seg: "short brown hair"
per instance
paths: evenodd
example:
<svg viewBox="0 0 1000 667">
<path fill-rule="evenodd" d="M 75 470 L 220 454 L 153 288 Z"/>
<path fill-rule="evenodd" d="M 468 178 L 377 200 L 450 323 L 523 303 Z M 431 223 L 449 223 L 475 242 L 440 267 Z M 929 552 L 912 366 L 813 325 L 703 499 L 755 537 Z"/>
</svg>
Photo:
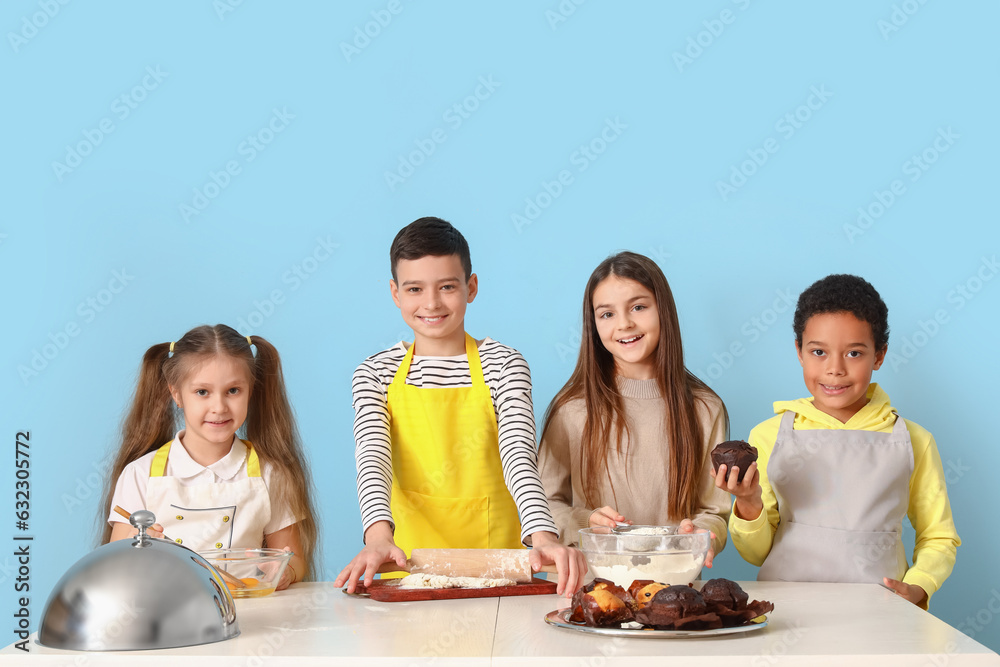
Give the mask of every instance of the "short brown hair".
<svg viewBox="0 0 1000 667">
<path fill-rule="evenodd" d="M 439 256 L 458 255 L 463 268 L 467 282 L 472 274 L 470 253 L 468 243 L 461 233 L 447 221 L 434 217 L 424 217 L 414 221 L 399 231 L 391 244 L 390 251 L 391 272 L 393 280 L 398 279 L 396 270 L 399 260 L 415 260 L 427 256 Z"/>
</svg>

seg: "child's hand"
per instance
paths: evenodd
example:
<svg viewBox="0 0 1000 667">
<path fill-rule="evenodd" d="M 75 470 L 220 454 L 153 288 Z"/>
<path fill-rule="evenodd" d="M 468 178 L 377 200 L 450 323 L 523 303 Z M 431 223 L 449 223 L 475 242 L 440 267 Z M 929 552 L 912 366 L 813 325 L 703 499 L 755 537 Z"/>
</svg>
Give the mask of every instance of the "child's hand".
<svg viewBox="0 0 1000 667">
<path fill-rule="evenodd" d="M 689 533 L 709 533 L 710 537 L 710 540 L 714 540 L 716 536 L 714 532 L 707 531 L 707 530 L 698 528 L 690 519 L 683 519 L 678 528 L 678 533 L 686 534 Z M 714 556 L 714 550 L 712 547 L 710 541 L 710 546 L 705 558 L 704 566 L 708 568 L 712 567 Z"/>
<path fill-rule="evenodd" d="M 756 461 L 748 467 L 742 482 L 738 481 L 739 468 L 734 466 L 730 472 L 725 464 L 719 466 L 713 476 L 717 488 L 724 490 L 736 497 L 733 510 L 739 518 L 750 521 L 756 519 L 763 510 L 762 492 L 759 481 L 759 475 Z"/>
<path fill-rule="evenodd" d="M 589 521 L 589 526 L 593 528 L 602 526 L 614 528 L 617 523 L 625 523 L 631 525 L 632 522 L 621 515 L 613 508 L 609 506 L 607 506 L 594 510 L 590 516 Z"/>
<path fill-rule="evenodd" d="M 387 521 L 379 521 L 369 527 L 365 534 L 366 538 L 366 545 L 359 553 L 340 573 L 334 583 L 337 588 L 347 582 L 347 593 L 354 593 L 359 577 L 364 577 L 363 583 L 366 587 L 371 585 L 374 575 L 383 563 L 393 561 L 401 568 L 406 567 L 406 556 L 402 549 L 396 546 L 393 539 L 391 527 Z"/>
<path fill-rule="evenodd" d="M 554 564 L 558 572 L 557 594 L 571 597 L 582 585 L 588 570 L 586 560 L 582 552 L 577 549 L 565 546 L 559 543 L 556 535 L 546 531 L 539 531 L 531 535 L 532 548 L 529 554 L 529 561 L 533 572 L 539 571 L 543 565 Z"/>
<path fill-rule="evenodd" d="M 156 523 L 146 529 L 146 535 L 155 538 L 164 538 L 163 527 L 160 523 Z M 138 529 L 130 527 L 129 537 L 135 537 L 138 533 Z"/>
<path fill-rule="evenodd" d="M 927 609 L 927 604 L 928 598 L 926 592 L 922 587 L 905 583 L 900 581 L 888 578 L 883 578 L 884 585 L 900 596 L 923 609 Z"/>
</svg>

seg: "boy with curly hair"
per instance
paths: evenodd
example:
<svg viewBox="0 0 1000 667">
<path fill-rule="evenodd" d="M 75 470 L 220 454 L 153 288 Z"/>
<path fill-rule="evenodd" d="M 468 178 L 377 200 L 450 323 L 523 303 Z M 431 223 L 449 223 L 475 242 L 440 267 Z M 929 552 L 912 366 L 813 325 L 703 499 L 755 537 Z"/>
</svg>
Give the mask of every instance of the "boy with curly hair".
<svg viewBox="0 0 1000 667">
<path fill-rule="evenodd" d="M 873 286 L 858 276 L 840 274 L 821 279 L 800 294 L 793 321 L 796 348 L 810 398 L 773 403 L 776 415 L 752 429 L 748 441 L 758 449 L 759 461 L 749 466 L 743 481 L 738 481 L 739 468 L 721 465 L 715 474 L 716 485 L 736 496 L 729 525 L 734 546 L 747 561 L 760 567 L 758 580 L 880 583 L 923 609 L 952 571 L 960 542 L 953 521 L 942 464 L 933 436 L 919 425 L 898 416 L 885 391 L 870 379 L 885 359 L 889 332 L 887 307 Z M 904 514 L 917 532 L 912 565 L 908 565 L 901 537 Z"/>
</svg>

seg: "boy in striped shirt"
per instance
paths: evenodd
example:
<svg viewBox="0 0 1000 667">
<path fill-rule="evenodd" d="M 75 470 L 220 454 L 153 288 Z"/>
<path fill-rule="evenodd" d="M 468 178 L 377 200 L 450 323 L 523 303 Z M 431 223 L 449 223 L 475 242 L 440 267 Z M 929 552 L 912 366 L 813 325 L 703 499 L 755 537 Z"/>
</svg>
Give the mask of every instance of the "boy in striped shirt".
<svg viewBox="0 0 1000 667">
<path fill-rule="evenodd" d="M 545 564 L 555 564 L 559 574 L 558 593 L 572 596 L 588 570 L 581 552 L 561 545 L 537 471 L 530 371 L 519 352 L 487 337 L 478 342 L 464 331 L 464 311 L 479 291 L 466 240 L 449 222 L 436 218 L 422 218 L 401 229 L 390 247 L 392 299 L 415 334 L 412 345 L 402 342 L 363 361 L 353 378 L 358 495 L 362 516 L 365 546 L 334 582 L 352 592 L 361 576 L 367 586 L 380 566 L 393 561 L 402 568 L 412 548 L 512 548 L 533 546 L 529 559 L 535 571 Z"/>
</svg>

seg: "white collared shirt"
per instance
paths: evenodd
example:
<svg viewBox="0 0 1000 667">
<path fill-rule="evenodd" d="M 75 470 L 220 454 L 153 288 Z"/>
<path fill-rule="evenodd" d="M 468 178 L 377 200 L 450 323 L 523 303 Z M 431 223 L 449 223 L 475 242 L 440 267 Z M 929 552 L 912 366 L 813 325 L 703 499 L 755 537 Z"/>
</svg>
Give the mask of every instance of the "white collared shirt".
<svg viewBox="0 0 1000 667">
<path fill-rule="evenodd" d="M 176 478 L 181 486 L 214 483 L 228 483 L 247 478 L 247 448 L 242 441 L 235 437 L 229 452 L 218 461 L 208 466 L 203 466 L 192 459 L 183 444 L 184 429 L 174 436 L 164 475 Z M 146 507 L 146 492 L 151 465 L 157 449 L 130 463 L 126 466 L 116 483 L 112 501 L 112 508 L 117 505 L 131 513 Z M 264 530 L 265 536 L 297 522 L 289 508 L 277 505 L 276 498 L 271 497 L 271 518 Z M 261 460 L 261 475 L 265 485 L 271 489 L 272 466 Z M 108 518 L 108 523 L 125 522 L 124 518 L 112 510 Z"/>
</svg>

